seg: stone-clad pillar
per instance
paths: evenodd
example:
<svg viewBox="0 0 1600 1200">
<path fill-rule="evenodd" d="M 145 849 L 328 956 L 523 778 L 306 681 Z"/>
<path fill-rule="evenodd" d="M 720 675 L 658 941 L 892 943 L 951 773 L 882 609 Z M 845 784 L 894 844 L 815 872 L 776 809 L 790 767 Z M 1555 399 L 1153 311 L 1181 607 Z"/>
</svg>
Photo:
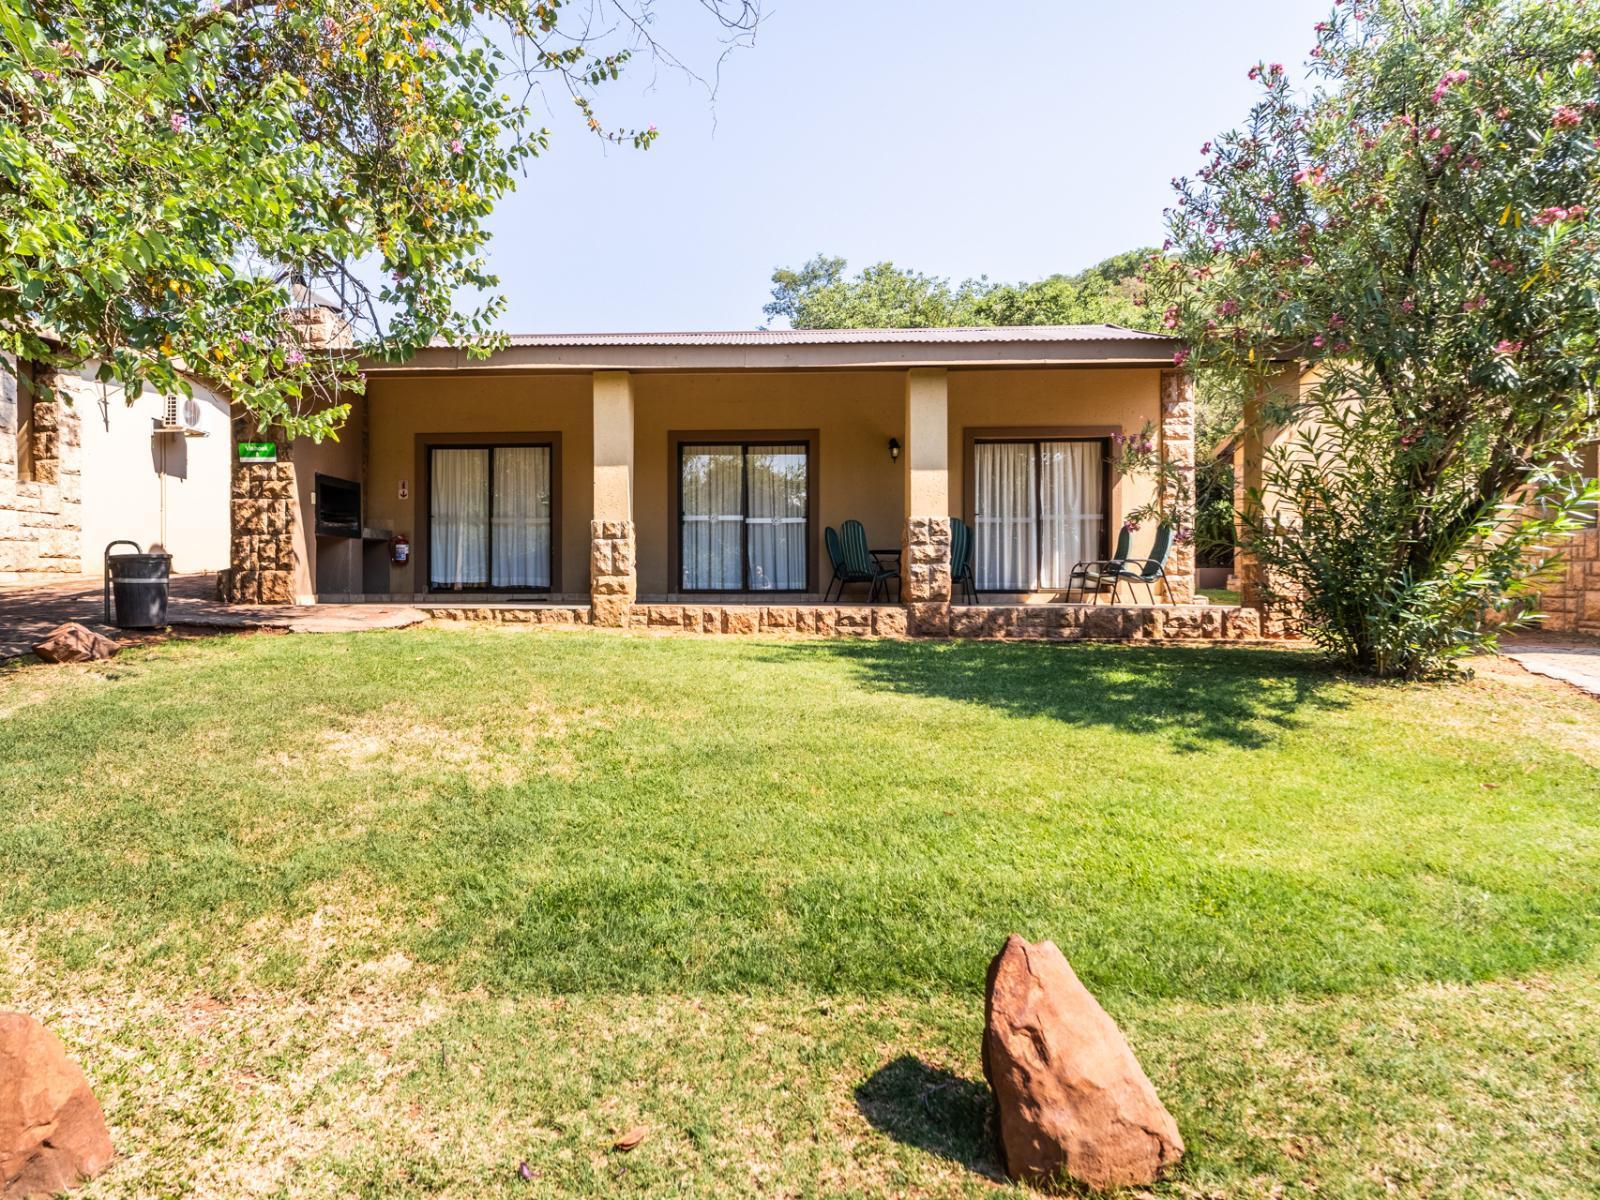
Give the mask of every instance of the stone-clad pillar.
<svg viewBox="0 0 1600 1200">
<path fill-rule="evenodd" d="M 294 536 L 299 517 L 295 469 L 291 462 L 241 464 L 234 462 L 231 493 L 230 567 L 219 576 L 219 592 L 224 602 L 242 604 L 290 604 L 295 602 L 294 583 L 299 562 Z M 287 445 L 279 442 L 279 457 L 286 455 Z"/>
<path fill-rule="evenodd" d="M 636 535 L 633 517 L 634 457 L 634 402 L 630 376 L 625 372 L 604 371 L 593 374 L 593 508 L 591 526 L 590 588 L 592 621 L 597 625 L 618 627 L 627 625 L 628 613 L 637 596 Z"/>
<path fill-rule="evenodd" d="M 905 525 L 902 561 L 903 598 L 910 607 L 910 629 L 915 634 L 942 636 L 949 634 L 951 587 L 951 541 L 948 461 L 948 373 L 943 369 L 913 368 L 906 373 L 904 472 Z"/>
<path fill-rule="evenodd" d="M 300 518 L 296 473 L 291 457 L 291 442 L 269 430 L 257 430 L 247 417 L 233 421 L 230 503 L 230 566 L 218 575 L 218 593 L 223 602 L 238 604 L 295 604 L 295 580 L 301 559 L 295 541 Z M 276 441 L 278 461 L 271 463 L 238 461 L 239 441 Z"/>
<path fill-rule="evenodd" d="M 1192 374 L 1182 371 L 1162 371 L 1160 383 L 1161 403 L 1160 450 L 1164 462 L 1178 469 L 1186 480 L 1191 508 L 1182 540 L 1175 540 L 1164 568 L 1174 602 L 1187 603 L 1194 599 L 1195 561 L 1192 522 L 1192 507 L 1195 497 L 1195 425 L 1196 409 Z"/>
</svg>

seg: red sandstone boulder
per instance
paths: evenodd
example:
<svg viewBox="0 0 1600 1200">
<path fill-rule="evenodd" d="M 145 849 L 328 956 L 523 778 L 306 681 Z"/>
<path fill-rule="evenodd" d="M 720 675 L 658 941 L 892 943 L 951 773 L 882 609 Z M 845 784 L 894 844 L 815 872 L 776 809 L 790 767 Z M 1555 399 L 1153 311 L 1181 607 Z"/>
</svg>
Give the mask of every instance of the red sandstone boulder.
<svg viewBox="0 0 1600 1200">
<path fill-rule="evenodd" d="M 33 651 L 43 661 L 51 663 L 82 662 L 109 658 L 117 653 L 119 646 L 116 641 L 95 632 L 80 624 L 70 622 L 61 625 L 52 630 L 45 640 L 34 645 Z"/>
<path fill-rule="evenodd" d="M 0 1012 L 0 1199 L 11 1200 L 55 1194 L 103 1171 L 112 1159 L 113 1149 L 101 1107 L 80 1068 L 68 1058 L 59 1040 L 35 1020 L 21 1013 Z"/>
<path fill-rule="evenodd" d="M 1185 1149 L 1175 1122 L 1160 1101 L 1117 1026 L 1083 986 L 1058 948 L 1048 940 L 1034 945 L 1013 934 L 991 964 L 988 975 L 982 1060 L 984 1073 L 995 1095 L 1001 1160 L 1010 1178 L 1045 1186 L 1069 1179 L 1096 1189 L 1149 1184 L 1180 1159 Z"/>
</svg>

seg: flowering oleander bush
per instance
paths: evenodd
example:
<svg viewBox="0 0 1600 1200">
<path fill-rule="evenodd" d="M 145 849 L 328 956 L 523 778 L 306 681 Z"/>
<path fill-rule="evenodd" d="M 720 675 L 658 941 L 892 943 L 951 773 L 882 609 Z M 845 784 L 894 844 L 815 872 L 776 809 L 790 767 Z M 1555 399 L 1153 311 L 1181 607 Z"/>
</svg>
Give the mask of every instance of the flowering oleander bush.
<svg viewBox="0 0 1600 1200">
<path fill-rule="evenodd" d="M 1256 422 L 1305 429 L 1272 452 L 1243 517 L 1248 547 L 1263 565 L 1272 600 L 1300 603 L 1309 633 L 1349 665 L 1383 675 L 1422 675 L 1490 638 L 1495 616 L 1513 610 L 1533 572 L 1595 505 L 1595 490 L 1576 485 L 1563 466 L 1596 430 L 1595 380 L 1600 357 L 1600 8 L 1585 0 L 1342 0 L 1317 28 L 1304 92 L 1280 63 L 1250 68 L 1263 93 L 1245 124 L 1201 148 L 1207 160 L 1194 177 L 1176 180 L 1168 246 L 1149 266 L 1150 301 L 1162 324 L 1192 347 L 1179 358 L 1246 394 L 1259 394 L 1288 365 L 1307 374 L 1286 400 L 1264 404 Z"/>
</svg>

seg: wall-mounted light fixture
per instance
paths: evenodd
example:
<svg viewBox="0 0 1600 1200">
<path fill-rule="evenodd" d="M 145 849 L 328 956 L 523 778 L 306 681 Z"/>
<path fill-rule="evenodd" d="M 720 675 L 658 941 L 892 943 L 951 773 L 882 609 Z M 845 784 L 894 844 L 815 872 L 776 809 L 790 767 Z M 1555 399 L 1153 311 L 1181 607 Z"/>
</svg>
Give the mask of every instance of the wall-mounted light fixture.
<svg viewBox="0 0 1600 1200">
<path fill-rule="evenodd" d="M 897 462 L 901 452 L 901 446 L 897 438 L 890 437 L 888 445 L 891 460 Z"/>
</svg>

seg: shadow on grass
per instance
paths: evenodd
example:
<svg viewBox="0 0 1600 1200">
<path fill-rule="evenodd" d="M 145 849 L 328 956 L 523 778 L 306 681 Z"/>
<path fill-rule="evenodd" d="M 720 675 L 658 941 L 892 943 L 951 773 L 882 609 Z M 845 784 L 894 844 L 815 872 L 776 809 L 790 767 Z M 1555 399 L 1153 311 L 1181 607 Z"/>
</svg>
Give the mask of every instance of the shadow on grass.
<svg viewBox="0 0 1600 1200">
<path fill-rule="evenodd" d="M 901 694 L 937 697 L 990 707 L 1022 717 L 1042 716 L 1078 726 L 1095 726 L 1165 736 L 1179 749 L 1202 750 L 1219 744 L 1244 749 L 1264 748 L 1284 733 L 1304 727 L 1310 714 L 1343 708 L 1348 702 L 1330 690 L 1346 682 L 1313 654 L 1268 648 L 1156 647 L 1082 644 L 844 640 L 790 644 L 773 650 L 774 654 L 811 656 L 846 661 L 871 686 Z"/>
<path fill-rule="evenodd" d="M 882 1066 L 855 1089 L 856 1107 L 873 1127 L 902 1143 L 959 1164 L 988 1179 L 1005 1182 L 994 1153 L 991 1124 L 992 1104 L 988 1086 L 930 1065 L 913 1056 L 906 1054 Z"/>
</svg>

